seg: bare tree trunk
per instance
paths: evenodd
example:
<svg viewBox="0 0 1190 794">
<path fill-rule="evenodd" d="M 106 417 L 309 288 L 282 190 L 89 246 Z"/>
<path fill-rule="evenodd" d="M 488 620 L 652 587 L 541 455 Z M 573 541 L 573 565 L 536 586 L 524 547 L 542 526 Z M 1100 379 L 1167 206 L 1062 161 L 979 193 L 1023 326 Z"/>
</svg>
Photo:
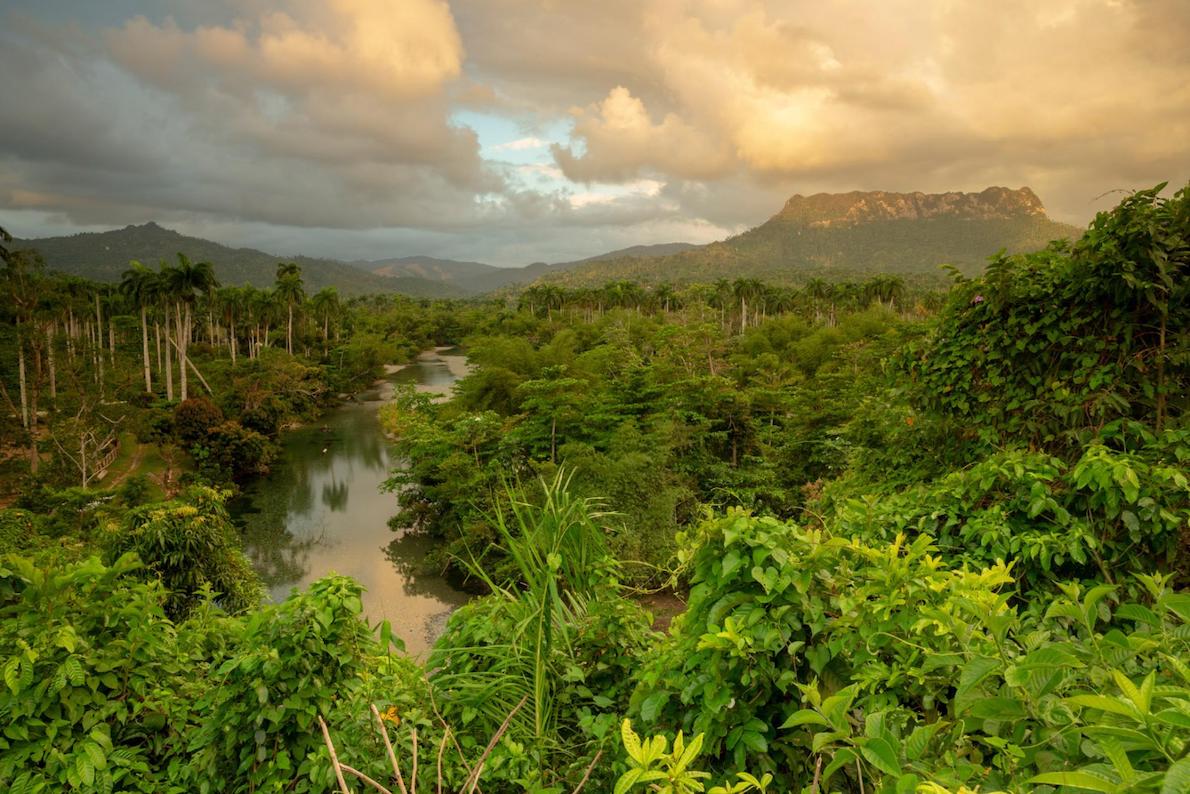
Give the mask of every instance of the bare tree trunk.
<svg viewBox="0 0 1190 794">
<path fill-rule="evenodd" d="M 108 328 L 108 340 L 109 362 L 113 370 L 115 369 L 115 357 L 116 339 L 114 326 L 109 317 Z"/>
<path fill-rule="evenodd" d="M 236 363 L 237 355 L 237 343 L 234 318 L 229 319 L 229 345 L 231 360 L 233 367 Z"/>
<path fill-rule="evenodd" d="M 142 341 L 143 363 L 146 393 L 151 394 L 152 390 L 150 358 L 147 328 L 147 312 L 146 308 L 143 304 L 140 308 L 140 315 L 142 331 Z"/>
<path fill-rule="evenodd" d="M 74 322 L 73 311 L 69 310 L 67 315 L 67 319 L 65 324 L 66 338 L 66 348 L 68 357 L 68 361 L 72 364 L 74 363 Z"/>
<path fill-rule="evenodd" d="M 176 341 L 178 346 L 180 389 L 180 398 L 184 403 L 188 398 L 188 375 L 186 367 L 190 317 L 190 306 L 186 303 L 186 309 L 184 314 L 180 304 L 175 304 L 175 319 L 177 327 Z"/>
<path fill-rule="evenodd" d="M 37 443 L 38 400 L 42 378 L 42 371 L 41 354 L 36 344 L 32 344 L 34 356 L 34 379 L 29 390 L 30 410 L 30 471 L 35 476 L 38 472 L 40 460 Z"/>
<path fill-rule="evenodd" d="M 104 376 L 103 353 L 103 340 L 102 318 L 100 302 L 98 292 L 94 296 L 95 304 L 96 323 L 95 330 L 95 359 L 97 370 L 97 381 L 100 400 L 103 396 Z"/>
<path fill-rule="evenodd" d="M 174 399 L 173 358 L 173 353 L 169 350 L 170 336 L 170 315 L 168 302 L 165 307 L 165 338 L 166 344 L 165 359 L 167 398 L 171 403 Z"/>
<path fill-rule="evenodd" d="M 22 425 L 25 430 L 29 430 L 28 395 L 24 346 L 18 326 L 17 342 L 18 350 L 18 365 L 20 398 Z"/>
<path fill-rule="evenodd" d="M 286 346 L 288 355 L 293 355 L 292 342 L 293 316 L 293 306 L 291 301 L 288 305 L 287 342 Z"/>
<path fill-rule="evenodd" d="M 47 358 L 49 376 L 50 398 L 56 400 L 57 396 L 56 375 L 56 366 L 54 344 L 54 333 L 56 322 L 52 321 L 46 326 L 46 336 Z"/>
</svg>

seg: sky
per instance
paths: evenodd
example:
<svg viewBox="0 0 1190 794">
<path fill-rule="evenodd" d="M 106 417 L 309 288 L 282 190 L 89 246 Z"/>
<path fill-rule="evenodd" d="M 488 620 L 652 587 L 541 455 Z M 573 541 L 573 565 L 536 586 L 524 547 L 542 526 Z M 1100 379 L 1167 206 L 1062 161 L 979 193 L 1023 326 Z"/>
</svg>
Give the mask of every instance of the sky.
<svg viewBox="0 0 1190 794">
<path fill-rule="evenodd" d="M 417 254 L 511 265 L 574 259 L 634 244 L 717 240 L 763 222 L 792 194 L 857 190 L 938 191 L 1031 186 L 1055 219 L 1082 225 L 1130 189 L 1190 181 L 1190 3 L 1185 0 L 783 0 L 103 0 L 0 0 L 0 224 L 22 238 L 106 229 L 153 221 L 188 234 L 276 253 L 368 260 Z"/>
</svg>

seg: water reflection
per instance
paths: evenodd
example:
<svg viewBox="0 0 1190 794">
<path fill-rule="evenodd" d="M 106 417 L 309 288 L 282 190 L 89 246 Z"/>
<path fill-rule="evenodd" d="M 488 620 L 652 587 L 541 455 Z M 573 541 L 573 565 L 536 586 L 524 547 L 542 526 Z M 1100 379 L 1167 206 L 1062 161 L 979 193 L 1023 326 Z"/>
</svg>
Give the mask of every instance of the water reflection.
<svg viewBox="0 0 1190 794">
<path fill-rule="evenodd" d="M 379 491 L 392 462 L 377 419 L 377 409 L 392 392 L 391 383 L 384 383 L 324 417 L 320 425 L 305 427 L 286 435 L 283 456 L 268 477 L 253 484 L 231 508 L 244 533 L 246 550 L 275 601 L 285 598 L 294 587 L 303 587 L 332 571 L 354 577 L 365 587 L 364 608 L 371 623 L 387 618 L 412 653 L 422 653 L 440 630 L 447 614 L 467 599 L 439 577 L 423 573 L 420 567 L 431 541 L 416 534 L 393 535 L 386 522 L 396 511 L 396 496 Z M 390 377 L 391 382 L 413 383 L 419 391 L 445 396 L 464 368 L 464 359 L 452 351 L 423 355 L 422 359 Z"/>
</svg>

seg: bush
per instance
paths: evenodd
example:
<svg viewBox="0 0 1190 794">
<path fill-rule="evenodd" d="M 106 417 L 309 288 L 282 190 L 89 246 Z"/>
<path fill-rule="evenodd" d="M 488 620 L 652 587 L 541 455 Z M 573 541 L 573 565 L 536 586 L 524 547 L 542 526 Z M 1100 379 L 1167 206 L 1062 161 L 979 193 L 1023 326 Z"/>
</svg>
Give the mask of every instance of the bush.
<svg viewBox="0 0 1190 794">
<path fill-rule="evenodd" d="M 178 439 L 188 445 L 203 440 L 214 427 L 224 420 L 223 412 L 211 401 L 201 396 L 181 402 L 174 411 L 173 420 L 174 432 Z"/>
<path fill-rule="evenodd" d="M 260 581 L 241 549 L 238 536 L 223 506 L 225 493 L 202 487 L 192 487 L 180 499 L 149 504 L 132 509 L 120 523 L 109 526 L 105 541 L 106 559 L 113 561 L 130 552 L 136 552 L 144 562 L 149 573 L 161 581 L 169 593 L 166 603 L 167 612 L 173 619 L 183 619 L 201 602 L 207 589 L 215 593 L 218 604 L 231 613 L 243 612 L 259 604 L 262 592 Z"/>
<path fill-rule="evenodd" d="M 38 541 L 41 536 L 38 528 L 39 522 L 36 516 L 28 510 L 16 509 L 0 509 L 0 555 L 27 549 L 37 545 Z"/>
<path fill-rule="evenodd" d="M 197 726 L 190 716 L 191 703 L 206 689 L 206 658 L 195 651 L 219 644 L 220 628 L 212 624 L 191 624 L 184 642 L 164 615 L 165 592 L 157 581 L 143 582 L 133 576 L 141 564 L 130 554 L 105 567 L 96 558 L 70 565 L 44 555 L 33 558 L 8 557 L 0 566 L 0 641 L 4 662 L 4 686 L 0 688 L 0 718 L 7 727 L 0 745 L 0 789 L 13 792 L 110 791 L 157 793 L 189 790 L 170 784 L 186 762 L 185 745 L 189 731 Z"/>
<path fill-rule="evenodd" d="M 222 685 L 210 689 L 199 705 L 208 717 L 188 747 L 193 757 L 194 790 L 233 793 L 259 791 L 330 792 L 334 776 L 316 721 L 319 715 L 329 715 L 337 704 L 350 702 L 361 686 L 366 656 L 377 651 L 361 619 L 361 586 L 344 577 L 327 577 L 279 605 L 258 612 L 249 619 L 239 651 L 213 672 Z"/>
<path fill-rule="evenodd" d="M 216 481 L 241 480 L 248 477 L 267 473 L 269 465 L 277 453 L 277 446 L 262 434 L 244 427 L 236 421 L 225 421 L 211 429 L 207 436 L 192 447 L 192 454 L 204 474 Z"/>
</svg>

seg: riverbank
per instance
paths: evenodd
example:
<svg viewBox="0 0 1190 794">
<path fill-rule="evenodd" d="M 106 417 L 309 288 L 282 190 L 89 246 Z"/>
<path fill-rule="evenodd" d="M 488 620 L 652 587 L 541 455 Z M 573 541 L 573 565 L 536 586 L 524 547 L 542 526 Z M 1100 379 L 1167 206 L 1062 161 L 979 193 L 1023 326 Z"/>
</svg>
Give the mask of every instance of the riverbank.
<svg viewBox="0 0 1190 794">
<path fill-rule="evenodd" d="M 246 485 L 243 494 L 229 507 L 244 537 L 245 550 L 275 602 L 333 572 L 350 576 L 364 585 L 363 612 L 371 625 L 387 619 L 412 654 L 424 654 L 444 627 L 448 615 L 470 597 L 423 567 L 434 541 L 415 533 L 394 533 L 387 520 L 397 512 L 399 495 L 384 489 L 392 470 L 399 465 L 382 433 L 377 415 L 398 384 L 407 384 L 436 398 L 448 398 L 456 379 L 467 372 L 466 358 L 445 347 L 425 351 L 408 364 L 386 366 L 386 376 L 351 399 L 325 413 L 318 421 L 282 435 L 282 452 L 269 475 Z"/>
</svg>

